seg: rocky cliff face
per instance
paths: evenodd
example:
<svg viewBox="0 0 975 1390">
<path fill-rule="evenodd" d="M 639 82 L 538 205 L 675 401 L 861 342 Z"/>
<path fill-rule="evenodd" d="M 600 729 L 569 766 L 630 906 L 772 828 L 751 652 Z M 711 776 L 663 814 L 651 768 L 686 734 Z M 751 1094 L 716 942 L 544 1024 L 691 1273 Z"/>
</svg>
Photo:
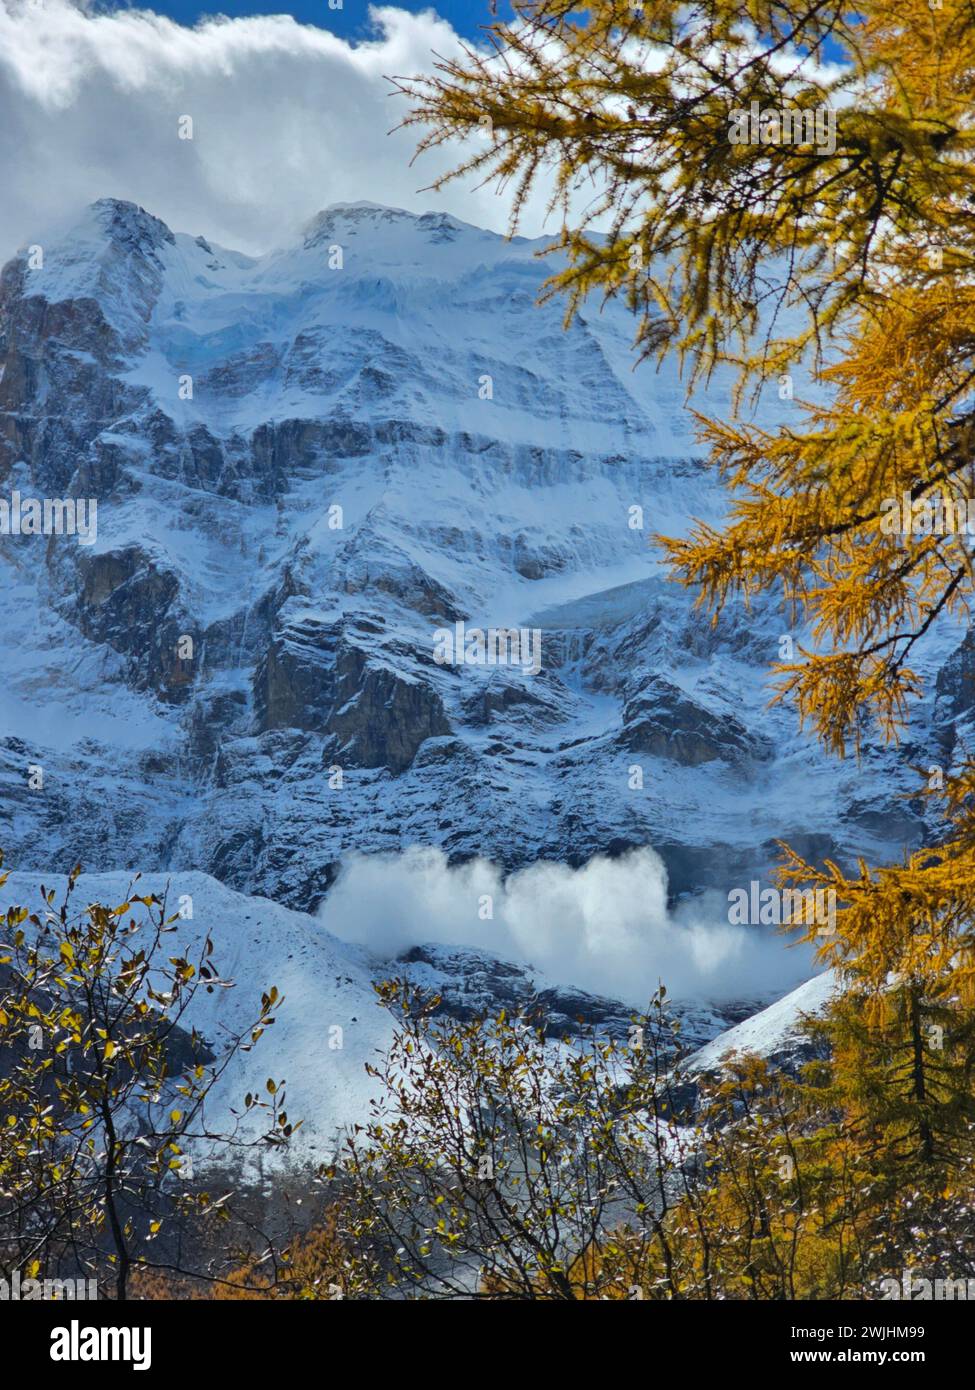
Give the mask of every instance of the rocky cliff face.
<svg viewBox="0 0 975 1390">
<path fill-rule="evenodd" d="M 649 535 L 684 530 L 693 516 L 715 517 L 723 504 L 702 464 L 675 370 L 631 370 L 631 324 L 622 308 L 592 309 L 563 333 L 559 306 L 537 307 L 540 243 L 504 240 L 445 217 L 353 204 L 321 213 L 297 244 L 257 260 L 175 233 L 131 203 L 100 201 L 66 239 L 8 263 L 0 281 L 0 496 L 97 499 L 98 536 L 0 536 L 0 566 L 7 603 L 5 679 L 0 698 L 0 844 L 20 869 L 201 869 L 237 889 L 307 910 L 318 904 L 346 853 L 439 844 L 455 859 L 480 853 L 510 869 L 545 856 L 572 863 L 650 843 L 666 858 L 673 893 L 732 886 L 764 872 L 781 837 L 813 853 L 886 855 L 922 833 L 909 765 L 945 762 L 972 708 L 971 653 L 932 643 L 921 657 L 933 693 L 901 753 L 869 749 L 860 766 L 831 763 L 796 734 L 790 711 L 768 711 L 764 678 L 784 636 L 803 640 L 773 608 L 729 613 L 715 629 L 662 574 Z M 542 668 L 438 662 L 436 632 L 456 626 L 538 630 Z M 727 411 L 729 382 L 718 379 L 693 403 L 706 413 Z M 769 421 L 794 408 L 773 393 L 760 408 Z"/>
<path fill-rule="evenodd" d="M 497 1018 L 501 1012 L 530 1024 L 554 1042 L 598 1036 L 626 1044 L 630 1038 L 638 1011 L 619 1002 L 572 987 L 557 985 L 539 978 L 534 970 L 493 957 L 484 952 L 424 945 L 404 951 L 389 973 L 407 981 L 414 989 L 416 1006 L 436 1018 L 442 1015 L 465 1022 Z M 660 1037 L 686 1056 L 733 1031 L 739 1023 L 762 1012 L 757 999 L 713 1006 L 680 1003 L 668 1004 L 663 1016 L 668 1021 Z M 672 1024 L 678 1024 L 680 1029 L 670 1032 Z"/>
</svg>

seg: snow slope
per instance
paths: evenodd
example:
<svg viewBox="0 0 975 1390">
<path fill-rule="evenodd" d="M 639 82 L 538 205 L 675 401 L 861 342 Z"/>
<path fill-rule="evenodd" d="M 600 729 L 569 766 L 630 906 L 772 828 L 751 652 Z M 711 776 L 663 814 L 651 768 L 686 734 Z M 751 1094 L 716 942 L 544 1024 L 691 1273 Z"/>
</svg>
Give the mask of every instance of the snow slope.
<svg viewBox="0 0 975 1390">
<path fill-rule="evenodd" d="M 262 1090 L 265 1078 L 286 1082 L 288 1117 L 305 1121 L 290 1150 L 294 1159 L 323 1161 L 331 1155 L 337 1131 L 364 1118 L 372 1088 L 364 1064 L 389 1044 L 394 1019 L 378 1002 L 372 986 L 373 967 L 366 953 L 330 937 L 313 918 L 265 899 L 237 894 L 206 875 L 192 871 L 170 875 L 146 874 L 133 891 L 165 897 L 170 915 L 185 896 L 191 898 L 192 919 L 179 922 L 170 943 L 195 960 L 208 932 L 214 944 L 213 958 L 222 979 L 234 981 L 234 988 L 197 993 L 183 1020 L 187 1029 L 195 1027 L 220 1057 L 230 1036 L 247 1030 L 258 1016 L 261 993 L 275 984 L 283 998 L 272 1024 L 249 1053 L 239 1053 L 217 1082 L 207 1106 L 211 1123 L 226 1124 L 231 1110 L 242 1113 L 247 1090 Z M 118 872 L 81 875 L 72 900 L 76 910 L 89 902 L 116 904 L 130 899 L 132 876 Z M 17 904 L 42 913 L 41 876 L 14 872 L 0 889 L 0 911 Z M 64 876 L 46 875 L 42 881 L 60 903 L 67 885 Z"/>
<path fill-rule="evenodd" d="M 443 1012 L 463 1020 L 496 1016 L 501 1009 L 546 1024 L 556 1047 L 567 1035 L 587 1036 L 590 1026 L 618 1039 L 627 1035 L 633 1012 L 625 1006 L 575 990 L 553 988 L 538 972 L 509 965 L 482 953 L 419 949 L 403 962 L 385 963 L 328 933 L 317 919 L 260 897 L 239 894 L 199 871 L 133 876 L 118 872 L 80 875 L 71 900 L 73 914 L 93 902 L 112 905 L 152 893 L 166 903 L 165 914 L 192 913 L 178 921 L 165 953 L 197 960 L 208 934 L 213 943 L 211 963 L 232 989 L 198 990 L 180 1025 L 197 1030 L 220 1060 L 234 1036 L 247 1033 L 258 1015 L 261 994 L 275 985 L 282 997 L 273 1022 L 250 1052 L 237 1052 L 208 1097 L 206 1119 L 215 1129 L 230 1130 L 239 1116 L 241 1137 L 256 1137 L 261 1129 L 242 1107 L 247 1091 L 262 1091 L 266 1077 L 286 1086 L 288 1117 L 303 1122 L 287 1150 L 267 1160 L 302 1165 L 325 1161 L 333 1155 L 345 1129 L 365 1121 L 375 1086 L 365 1067 L 391 1044 L 395 1018 L 379 1003 L 372 981 L 394 976 L 444 1000 Z M 12 872 L 0 889 L 0 914 L 18 905 L 44 916 L 41 885 L 55 892 L 55 908 L 64 900 L 67 876 Z M 677 1006 L 684 1045 L 712 1037 L 727 1025 L 728 1015 L 715 1008 Z M 145 920 L 140 906 L 134 907 L 133 919 Z"/>
<path fill-rule="evenodd" d="M 833 970 L 826 970 L 775 1002 L 717 1036 L 694 1053 L 684 1063 L 685 1070 L 693 1074 L 720 1070 L 737 1054 L 754 1054 L 780 1059 L 800 1050 L 802 1045 L 801 1025 L 804 1019 L 813 1018 L 822 1013 L 839 987 Z"/>
</svg>

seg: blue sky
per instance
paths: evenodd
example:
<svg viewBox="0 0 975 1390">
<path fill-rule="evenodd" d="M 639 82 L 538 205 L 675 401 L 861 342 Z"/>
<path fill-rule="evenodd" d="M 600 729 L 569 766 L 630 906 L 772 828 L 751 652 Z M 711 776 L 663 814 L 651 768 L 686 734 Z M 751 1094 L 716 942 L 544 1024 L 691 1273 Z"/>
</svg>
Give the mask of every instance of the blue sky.
<svg viewBox="0 0 975 1390">
<path fill-rule="evenodd" d="M 369 20 L 370 0 L 342 0 L 342 9 L 329 9 L 329 0 L 298 0 L 288 5 L 269 0 L 229 0 L 225 5 L 201 3 L 196 0 L 144 0 L 142 7 L 167 16 L 183 24 L 192 25 L 199 19 L 218 13 L 234 17 L 286 13 L 303 23 L 329 30 L 353 42 L 374 37 L 375 31 Z M 415 14 L 431 10 L 450 23 L 459 35 L 470 38 L 477 37 L 484 26 L 492 21 L 488 0 L 387 0 L 399 8 Z M 829 60 L 840 60 L 840 50 L 829 40 L 823 50 Z M 511 13 L 509 0 L 497 0 L 498 17 L 509 17 Z M 103 0 L 102 8 L 112 10 L 125 9 L 127 5 L 116 0 Z M 138 2 L 132 8 L 141 8 Z"/>
<path fill-rule="evenodd" d="M 301 22 L 324 28 L 351 40 L 370 37 L 371 31 L 368 14 L 370 0 L 342 0 L 342 9 L 329 9 L 329 0 L 298 0 L 290 4 L 277 3 L 273 0 L 229 0 L 225 5 L 200 3 L 195 0 L 145 0 L 143 6 L 190 26 L 200 18 L 218 13 L 232 17 L 284 13 L 292 15 Z M 388 0 L 400 8 L 416 14 L 431 9 L 450 22 L 458 33 L 468 37 L 476 37 L 483 26 L 492 21 L 488 0 Z M 509 0 L 497 0 L 498 17 L 508 17 L 511 13 Z M 123 9 L 126 5 L 106 0 L 103 9 Z M 836 45 L 827 44 L 827 57 L 838 58 Z"/>
<path fill-rule="evenodd" d="M 313 24 L 351 39 L 369 37 L 368 0 L 343 0 L 342 10 L 329 9 L 327 0 L 296 0 L 291 4 L 277 3 L 273 0 L 230 0 L 226 3 L 199 3 L 195 0 L 146 0 L 145 5 L 133 7 L 150 9 L 190 26 L 202 17 L 219 13 L 236 18 L 250 15 L 288 13 L 303 23 Z M 476 36 L 479 27 L 491 21 L 488 0 L 397 0 L 393 0 L 398 7 L 416 13 L 431 9 L 450 22 L 457 32 L 471 37 Z M 499 0 L 498 9 L 501 14 L 507 9 L 506 0 Z M 106 4 L 105 9 L 119 9 L 127 7 L 119 4 Z"/>
</svg>

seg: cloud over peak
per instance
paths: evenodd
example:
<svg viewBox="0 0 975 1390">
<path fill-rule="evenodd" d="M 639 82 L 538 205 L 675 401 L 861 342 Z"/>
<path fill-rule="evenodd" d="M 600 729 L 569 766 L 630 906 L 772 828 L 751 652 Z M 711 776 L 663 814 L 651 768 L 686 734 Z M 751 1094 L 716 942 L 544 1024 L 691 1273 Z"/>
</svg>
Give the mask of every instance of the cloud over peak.
<svg viewBox="0 0 975 1390">
<path fill-rule="evenodd" d="M 257 253 L 277 245 L 324 206 L 365 200 L 421 212 L 434 208 L 500 231 L 507 227 L 507 203 L 491 191 L 454 186 L 435 196 L 418 191 L 458 157 L 460 150 L 437 152 L 410 168 L 417 133 L 393 129 L 406 109 L 392 93 L 386 76 L 430 70 L 433 50 L 447 56 L 461 44 L 451 26 L 430 11 L 415 15 L 392 6 L 371 8 L 376 38 L 356 45 L 285 15 L 209 19 L 190 29 L 146 9 L 99 13 L 67 0 L 0 0 L 0 115 L 5 133 L 5 188 L 0 214 L 0 260 L 90 202 L 107 195 L 127 199 L 151 209 L 172 227 Z M 536 220 L 523 230 L 541 232 L 541 201 Z"/>
</svg>

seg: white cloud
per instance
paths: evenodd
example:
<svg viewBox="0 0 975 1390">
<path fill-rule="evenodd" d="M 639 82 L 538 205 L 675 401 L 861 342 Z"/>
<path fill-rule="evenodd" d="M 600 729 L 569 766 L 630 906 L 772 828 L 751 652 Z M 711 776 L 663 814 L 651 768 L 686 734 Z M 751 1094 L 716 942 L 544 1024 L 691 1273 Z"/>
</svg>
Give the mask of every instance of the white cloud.
<svg viewBox="0 0 975 1390">
<path fill-rule="evenodd" d="M 658 854 L 646 847 L 614 860 L 598 856 L 577 870 L 555 862 L 538 862 L 504 879 L 497 866 L 481 858 L 451 868 L 439 848 L 413 848 L 400 855 L 357 855 L 347 859 L 320 912 L 323 925 L 337 937 L 366 946 L 380 958 L 391 959 L 412 945 L 430 943 L 482 949 L 505 959 L 531 964 L 554 982 L 612 996 L 638 1007 L 645 1005 L 661 979 L 672 997 L 749 998 L 775 990 L 785 991 L 809 976 L 809 954 L 788 949 L 783 939 L 757 927 L 730 926 L 727 919 L 727 899 L 714 892 L 673 913 L 668 910 L 666 870 Z M 485 895 L 492 900 L 493 918 L 487 921 L 479 915 Z"/>
<path fill-rule="evenodd" d="M 255 254 L 288 239 L 298 225 L 329 203 L 364 199 L 415 210 L 444 209 L 470 222 L 505 231 L 508 204 L 493 191 L 456 185 L 437 195 L 417 191 L 456 159 L 448 151 L 432 153 L 410 168 L 417 132 L 388 133 L 406 110 L 403 99 L 392 95 L 385 77 L 430 70 L 432 49 L 448 56 L 460 43 L 452 28 L 433 13 L 411 14 L 393 7 L 375 7 L 376 41 L 353 47 L 323 29 L 301 25 L 286 15 L 213 19 L 189 29 L 144 9 L 97 14 L 67 0 L 0 0 L 0 127 L 4 132 L 4 175 L 0 214 L 0 259 L 100 196 L 121 197 L 141 204 L 173 226 Z M 522 230 L 530 234 L 541 232 L 541 197 Z M 194 139 L 177 139 L 178 119 L 192 116 Z"/>
</svg>

